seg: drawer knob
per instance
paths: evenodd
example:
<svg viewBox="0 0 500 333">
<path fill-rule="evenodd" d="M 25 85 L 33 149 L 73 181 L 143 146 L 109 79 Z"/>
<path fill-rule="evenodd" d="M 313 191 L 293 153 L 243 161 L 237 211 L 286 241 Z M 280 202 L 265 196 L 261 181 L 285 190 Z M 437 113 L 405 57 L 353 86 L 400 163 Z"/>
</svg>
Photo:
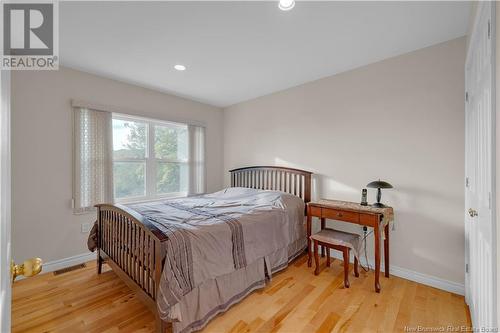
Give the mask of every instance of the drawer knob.
<svg viewBox="0 0 500 333">
<path fill-rule="evenodd" d="M 342 213 L 338 212 L 340 213 L 337 213 L 338 218 L 339 217 L 342 217 Z"/>
</svg>

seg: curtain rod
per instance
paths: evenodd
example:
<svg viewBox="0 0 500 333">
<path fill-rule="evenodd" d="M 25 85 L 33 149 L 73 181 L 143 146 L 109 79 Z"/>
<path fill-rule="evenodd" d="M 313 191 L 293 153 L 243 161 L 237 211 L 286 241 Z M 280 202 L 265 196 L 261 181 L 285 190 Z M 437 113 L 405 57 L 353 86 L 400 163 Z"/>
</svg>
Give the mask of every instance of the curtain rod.
<svg viewBox="0 0 500 333">
<path fill-rule="evenodd" d="M 198 121 L 193 120 L 179 119 L 174 117 L 162 118 L 158 119 L 153 116 L 146 115 L 146 116 L 140 114 L 138 111 L 120 107 L 100 104 L 75 99 L 71 99 L 71 108 L 84 108 L 108 112 L 115 113 L 119 115 L 128 115 L 133 117 L 142 118 L 146 120 L 157 120 L 176 123 L 198 126 L 202 127 L 206 127 L 206 123 Z"/>
</svg>

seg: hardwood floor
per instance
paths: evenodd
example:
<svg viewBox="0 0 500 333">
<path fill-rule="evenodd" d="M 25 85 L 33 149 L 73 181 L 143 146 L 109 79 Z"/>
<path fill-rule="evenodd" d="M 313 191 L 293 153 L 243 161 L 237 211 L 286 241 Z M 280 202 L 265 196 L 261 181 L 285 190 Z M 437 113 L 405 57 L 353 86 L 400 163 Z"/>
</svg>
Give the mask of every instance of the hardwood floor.
<svg viewBox="0 0 500 333">
<path fill-rule="evenodd" d="M 264 289 L 255 292 L 224 314 L 216 317 L 202 332 L 388 332 L 404 332 L 405 326 L 415 328 L 419 326 L 431 327 L 471 325 L 464 297 L 395 277 L 381 279 L 382 291 L 379 295 L 373 291 L 373 274 L 361 270 L 359 278 L 350 277 L 351 286 L 348 290 L 343 287 L 343 270 L 341 261 L 333 260 L 332 267 L 323 269 L 320 275 L 314 277 L 312 268 L 307 268 L 307 256 L 302 256 L 286 270 L 274 276 L 271 284 Z M 85 268 L 55 276 L 51 272 L 34 278 L 15 282 L 13 290 L 12 320 L 14 332 L 154 332 L 154 317 L 141 302 L 115 274 L 107 268 L 101 276 L 96 274 L 95 262 L 90 262 Z"/>
</svg>

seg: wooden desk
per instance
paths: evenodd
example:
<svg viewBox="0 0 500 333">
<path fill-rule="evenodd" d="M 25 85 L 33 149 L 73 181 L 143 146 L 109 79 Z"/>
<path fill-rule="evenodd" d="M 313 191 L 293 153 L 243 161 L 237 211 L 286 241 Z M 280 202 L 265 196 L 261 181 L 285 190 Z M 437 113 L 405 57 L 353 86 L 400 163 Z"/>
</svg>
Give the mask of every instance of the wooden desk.
<svg viewBox="0 0 500 333">
<path fill-rule="evenodd" d="M 312 229 L 312 217 L 316 217 L 320 218 L 321 224 L 321 229 L 325 229 L 325 220 L 329 219 L 351 223 L 374 228 L 375 246 L 375 288 L 376 292 L 380 292 L 380 283 L 379 279 L 380 271 L 380 242 L 381 228 L 384 228 L 384 252 L 385 276 L 389 278 L 389 223 L 393 218 L 393 210 L 391 207 L 379 208 L 368 206 L 363 206 L 357 203 L 333 200 L 326 200 L 322 199 L 321 201 L 308 203 L 307 208 L 307 230 L 308 252 L 308 267 L 311 267 L 312 262 L 310 237 Z M 324 255 L 324 249 L 322 249 L 322 255 Z"/>
</svg>

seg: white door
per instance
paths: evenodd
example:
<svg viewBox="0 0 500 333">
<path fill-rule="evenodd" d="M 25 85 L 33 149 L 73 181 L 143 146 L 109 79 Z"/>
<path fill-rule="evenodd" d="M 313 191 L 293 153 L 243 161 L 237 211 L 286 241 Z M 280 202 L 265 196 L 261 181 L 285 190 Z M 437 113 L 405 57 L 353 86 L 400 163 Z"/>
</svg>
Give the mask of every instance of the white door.
<svg viewBox="0 0 500 333">
<path fill-rule="evenodd" d="M 10 332 L 11 298 L 10 264 L 11 260 L 10 245 L 10 228 L 11 224 L 10 219 L 10 72 L 4 71 L 0 71 L 0 171 L 0 332 Z"/>
<path fill-rule="evenodd" d="M 11 301 L 12 277 L 21 276 L 30 277 L 36 275 L 41 272 L 42 266 L 41 258 L 33 258 L 26 260 L 18 265 L 11 267 L 11 171 L 10 120 L 10 98 L 11 94 L 10 85 L 10 78 L 11 76 L 9 71 L 0 71 L 0 175 L 0 332 L 7 333 L 11 331 Z M 11 277 L 11 270 L 14 274 Z"/>
<path fill-rule="evenodd" d="M 497 323 L 496 312 L 496 278 L 494 214 L 493 185 L 494 178 L 493 171 L 494 97 L 494 62 L 493 53 L 494 47 L 493 24 L 494 2 L 480 2 L 478 6 L 473 30 L 470 41 L 466 64 L 466 182 L 465 201 L 466 250 L 466 298 L 470 308 L 472 321 L 475 328 L 487 328 L 496 327 Z"/>
</svg>

